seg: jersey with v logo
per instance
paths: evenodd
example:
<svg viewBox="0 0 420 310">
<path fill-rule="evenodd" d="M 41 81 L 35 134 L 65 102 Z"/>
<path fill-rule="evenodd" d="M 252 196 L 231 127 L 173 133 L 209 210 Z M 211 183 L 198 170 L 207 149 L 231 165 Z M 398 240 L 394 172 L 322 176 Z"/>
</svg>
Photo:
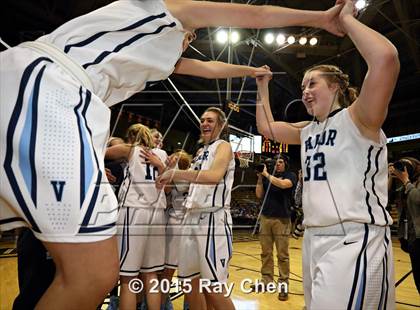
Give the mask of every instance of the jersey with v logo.
<svg viewBox="0 0 420 310">
<path fill-rule="evenodd" d="M 61 201 L 62 199 L 63 194 L 64 186 L 66 182 L 64 181 L 51 181 L 53 188 L 57 201 Z"/>
</svg>

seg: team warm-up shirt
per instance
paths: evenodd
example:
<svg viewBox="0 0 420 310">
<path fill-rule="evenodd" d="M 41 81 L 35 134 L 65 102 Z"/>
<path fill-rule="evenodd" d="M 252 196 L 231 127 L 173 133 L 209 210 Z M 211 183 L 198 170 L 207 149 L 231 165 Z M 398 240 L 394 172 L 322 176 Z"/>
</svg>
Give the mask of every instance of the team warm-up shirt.
<svg viewBox="0 0 420 310">
<path fill-rule="evenodd" d="M 303 174 L 303 196 L 304 224 L 308 226 L 327 226 L 349 221 L 379 225 L 392 225 L 392 219 L 385 209 L 387 205 L 387 190 L 388 176 L 386 138 L 385 134 L 381 131 L 379 144 L 362 136 L 358 129 L 351 119 L 348 109 L 332 112 L 324 122 L 313 121 L 301 131 L 301 162 Z"/>
<path fill-rule="evenodd" d="M 223 178 L 219 182 L 218 184 L 211 185 L 192 183 L 190 185 L 189 193 L 185 203 L 186 208 L 199 208 L 222 207 L 228 208 L 230 205 L 232 187 L 234 178 L 235 162 L 232 154 L 232 159 L 230 160 L 228 168 Z M 200 154 L 194 161 L 192 165 L 192 169 L 197 170 L 209 170 L 215 157 L 217 148 L 221 143 L 228 143 L 223 140 L 216 140 L 205 146 Z"/>
</svg>

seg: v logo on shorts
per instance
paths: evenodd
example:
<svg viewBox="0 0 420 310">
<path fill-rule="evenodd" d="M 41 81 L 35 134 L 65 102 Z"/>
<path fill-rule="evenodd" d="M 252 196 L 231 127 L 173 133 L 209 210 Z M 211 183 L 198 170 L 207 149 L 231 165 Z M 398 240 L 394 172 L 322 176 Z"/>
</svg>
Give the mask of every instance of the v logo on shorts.
<svg viewBox="0 0 420 310">
<path fill-rule="evenodd" d="M 64 186 L 66 182 L 64 181 L 51 181 L 57 201 L 61 201 L 62 199 L 63 192 Z"/>
<path fill-rule="evenodd" d="M 225 267 L 225 259 L 220 259 L 222 266 Z"/>
</svg>

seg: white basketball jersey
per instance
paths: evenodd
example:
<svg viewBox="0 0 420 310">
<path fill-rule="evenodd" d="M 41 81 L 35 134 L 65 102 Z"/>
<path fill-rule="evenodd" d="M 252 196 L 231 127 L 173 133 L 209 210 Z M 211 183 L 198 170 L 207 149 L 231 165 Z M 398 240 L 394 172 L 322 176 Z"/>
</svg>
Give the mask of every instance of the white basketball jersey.
<svg viewBox="0 0 420 310">
<path fill-rule="evenodd" d="M 182 46 L 185 34 L 181 23 L 171 15 L 166 8 L 163 0 L 124 0 L 114 2 L 104 7 L 69 21 L 51 33 L 38 39 L 40 41 L 51 43 L 55 45 L 85 69 L 93 84 L 93 92 L 98 96 L 109 106 L 122 101 L 145 88 L 147 83 L 151 83 L 166 79 L 172 72 L 183 51 Z"/>
<path fill-rule="evenodd" d="M 118 199 L 120 207 L 122 206 L 127 207 L 152 208 L 166 208 L 166 197 L 163 190 L 157 190 L 155 186 L 155 180 L 158 175 L 158 169 L 150 164 L 146 163 L 143 163 L 144 159 L 140 157 L 141 146 L 136 146 L 134 148 L 126 169 L 124 179 L 119 192 Z M 158 155 L 162 162 L 166 162 L 166 159 L 162 152 L 157 152 L 154 154 Z"/>
<path fill-rule="evenodd" d="M 362 136 L 350 117 L 348 109 L 343 109 L 332 113 L 324 122 L 313 121 L 301 131 L 301 162 L 303 174 L 303 198 L 304 224 L 308 226 L 327 226 L 349 221 L 379 225 L 392 225 L 392 220 L 386 209 L 388 196 L 387 191 L 388 176 L 386 138 L 382 130 L 380 136 L 380 143 L 376 143 Z"/>
<path fill-rule="evenodd" d="M 230 208 L 231 192 L 234 178 L 235 162 L 232 154 L 232 159 L 230 160 L 228 168 L 223 178 L 219 182 L 218 184 L 210 185 L 191 183 L 188 196 L 186 202 L 186 208 L 200 208 L 221 207 Z M 192 164 L 192 169 L 197 170 L 209 170 L 215 157 L 218 146 L 222 143 L 228 143 L 223 140 L 217 140 L 205 146 L 199 156 L 194 161 Z"/>
</svg>

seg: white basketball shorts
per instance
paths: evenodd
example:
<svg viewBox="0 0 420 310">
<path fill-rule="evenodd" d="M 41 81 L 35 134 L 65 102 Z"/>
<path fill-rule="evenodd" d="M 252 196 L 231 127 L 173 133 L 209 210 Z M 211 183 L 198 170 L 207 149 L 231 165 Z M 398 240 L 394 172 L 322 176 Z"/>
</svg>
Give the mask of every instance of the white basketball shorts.
<svg viewBox="0 0 420 310">
<path fill-rule="evenodd" d="M 303 269 L 305 305 L 308 310 L 317 309 L 395 309 L 394 274 L 393 264 L 392 245 L 389 227 L 384 227 L 360 223 L 348 222 L 332 226 L 316 228 L 306 228 L 304 236 L 303 249 Z"/>
<path fill-rule="evenodd" d="M 142 208 L 124 207 L 120 209 L 117 235 L 120 257 L 120 275 L 125 276 L 136 276 L 140 273 L 156 272 L 164 269 L 165 249 L 165 210 L 158 208 Z"/>
<path fill-rule="evenodd" d="M 110 110 L 102 101 L 87 89 L 74 77 L 66 72 L 50 58 L 32 50 L 19 46 L 0 53 L 0 146 L 0 229 L 5 230 L 24 225 L 29 226 L 40 240 L 52 242 L 92 242 L 107 239 L 116 233 L 117 202 L 104 173 L 104 147 L 109 134 Z"/>
<path fill-rule="evenodd" d="M 197 277 L 209 280 L 214 283 L 226 283 L 228 276 L 228 270 L 229 262 L 232 256 L 232 221 L 230 213 L 228 209 L 221 208 L 214 212 L 197 212 L 197 209 L 187 211 L 184 221 L 184 225 L 180 243 L 178 278 L 182 280 L 186 278 L 191 279 Z"/>
</svg>

